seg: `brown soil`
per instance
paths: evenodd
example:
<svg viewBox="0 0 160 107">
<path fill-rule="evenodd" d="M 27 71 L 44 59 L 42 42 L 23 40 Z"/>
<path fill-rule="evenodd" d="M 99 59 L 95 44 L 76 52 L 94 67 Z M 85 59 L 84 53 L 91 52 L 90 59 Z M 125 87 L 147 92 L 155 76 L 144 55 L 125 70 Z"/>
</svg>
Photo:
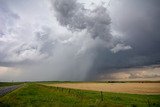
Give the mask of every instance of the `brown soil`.
<svg viewBox="0 0 160 107">
<path fill-rule="evenodd" d="M 90 90 L 98 91 L 111 92 L 123 93 L 140 94 L 160 94 L 160 83 L 61 83 L 57 84 L 47 84 L 47 86 L 53 86 L 58 87 L 71 88 L 75 89 Z"/>
</svg>

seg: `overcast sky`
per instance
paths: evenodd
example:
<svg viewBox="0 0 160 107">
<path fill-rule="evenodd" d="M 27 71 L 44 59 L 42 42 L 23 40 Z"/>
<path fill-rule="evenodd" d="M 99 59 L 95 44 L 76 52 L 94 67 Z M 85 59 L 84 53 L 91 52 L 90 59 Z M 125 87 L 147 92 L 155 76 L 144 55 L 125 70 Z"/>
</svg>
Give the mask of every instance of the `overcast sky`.
<svg viewBox="0 0 160 107">
<path fill-rule="evenodd" d="M 160 20 L 160 0 L 0 0 L 0 81 L 14 81 L 63 80 L 89 80 L 126 79 L 147 79 L 160 78 Z"/>
</svg>

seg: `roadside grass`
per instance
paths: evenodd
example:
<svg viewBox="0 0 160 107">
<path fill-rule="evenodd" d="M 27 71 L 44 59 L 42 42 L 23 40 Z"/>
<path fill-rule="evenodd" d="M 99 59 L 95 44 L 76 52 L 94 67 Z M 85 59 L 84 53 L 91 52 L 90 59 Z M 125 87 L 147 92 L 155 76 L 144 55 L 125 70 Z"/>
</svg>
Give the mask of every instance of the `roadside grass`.
<svg viewBox="0 0 160 107">
<path fill-rule="evenodd" d="M 0 82 L 0 88 L 7 86 L 18 85 L 23 83 L 21 82 Z"/>
<path fill-rule="evenodd" d="M 117 93 L 103 92 L 90 91 L 71 89 L 63 88 L 47 86 L 42 85 L 35 83 L 26 83 L 23 87 L 12 92 L 0 98 L 0 107 L 48 107 L 160 107 L 160 95 L 146 95 L 128 94 Z"/>
</svg>

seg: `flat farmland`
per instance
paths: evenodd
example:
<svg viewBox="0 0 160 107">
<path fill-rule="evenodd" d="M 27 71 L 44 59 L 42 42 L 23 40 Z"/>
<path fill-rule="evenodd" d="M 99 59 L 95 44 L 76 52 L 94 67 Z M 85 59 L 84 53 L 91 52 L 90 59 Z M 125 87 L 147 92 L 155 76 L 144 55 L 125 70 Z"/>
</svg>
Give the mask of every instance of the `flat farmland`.
<svg viewBox="0 0 160 107">
<path fill-rule="evenodd" d="M 45 84 L 43 85 L 58 87 L 69 88 L 74 89 L 89 90 L 96 91 L 111 92 L 122 93 L 139 94 L 148 94 L 152 95 L 156 94 L 160 94 L 160 83 L 56 83 L 52 84 Z"/>
<path fill-rule="evenodd" d="M 0 96 L 0 107 L 160 107 L 160 103 L 159 98 L 160 100 L 160 94 L 151 95 L 141 94 L 129 94 L 125 93 L 107 92 L 98 92 L 102 90 L 103 89 L 100 89 L 96 91 L 92 91 L 92 89 L 86 89 L 86 85 L 88 87 L 94 87 L 95 89 L 99 89 L 96 87 L 103 85 L 112 85 L 109 83 L 70 83 L 62 82 L 64 83 L 56 82 L 33 82 L 29 83 L 26 83 L 21 87 L 11 92 L 4 95 L 5 96 Z M 74 89 L 57 87 L 58 84 L 72 84 L 72 85 L 76 84 L 76 88 L 78 88 L 79 89 Z M 82 85 L 82 84 L 85 85 L 85 89 L 80 89 Z M 115 85 L 115 84 L 116 83 L 112 84 Z"/>
</svg>

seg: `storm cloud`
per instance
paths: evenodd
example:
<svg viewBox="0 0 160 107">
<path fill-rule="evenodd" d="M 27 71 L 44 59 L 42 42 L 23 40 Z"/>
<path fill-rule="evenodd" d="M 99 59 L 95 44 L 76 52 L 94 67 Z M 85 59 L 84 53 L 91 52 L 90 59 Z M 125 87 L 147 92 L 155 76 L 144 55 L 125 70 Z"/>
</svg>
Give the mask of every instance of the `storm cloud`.
<svg viewBox="0 0 160 107">
<path fill-rule="evenodd" d="M 135 71 L 129 71 L 126 70 L 122 73 L 121 69 L 133 68 L 160 64 L 160 24 L 159 20 L 160 14 L 159 0 L 120 0 L 99 2 L 90 0 L 86 1 L 80 0 L 50 0 L 46 1 L 42 0 L 15 0 L 15 3 L 11 0 L 1 0 L 0 3 L 0 66 L 0 80 L 3 81 L 17 80 L 21 81 L 30 80 L 87 80 L 96 80 L 98 75 L 109 75 L 105 78 L 113 78 L 120 73 L 124 75 L 128 74 L 134 78 L 143 73 Z M 147 71 L 143 77 L 150 77 L 150 73 Z M 11 74 L 17 74 L 12 76 Z M 158 73 L 153 75 L 159 75 Z"/>
<path fill-rule="evenodd" d="M 122 45 L 116 45 L 118 46 L 112 49 L 111 49 L 115 54 L 111 53 L 106 50 L 100 49 L 100 51 L 99 55 L 96 60 L 99 61 L 99 65 L 95 64 L 95 66 L 101 66 L 97 68 L 104 70 L 102 71 L 107 71 L 107 69 L 116 69 L 132 67 L 150 65 L 159 64 L 160 62 L 160 36 L 159 32 L 160 24 L 159 18 L 160 8 L 159 6 L 160 2 L 157 0 L 150 1 L 140 0 L 133 0 L 135 1 L 129 0 L 120 1 L 122 0 L 118 1 L 111 1 L 109 9 L 110 11 L 110 16 L 112 20 L 111 27 L 112 25 L 112 33 L 114 37 L 120 40 L 123 40 L 123 43 L 130 45 L 126 47 Z M 122 46 L 123 47 L 127 49 L 132 48 L 131 50 L 115 53 L 118 48 L 119 50 Z M 95 71 L 99 71 L 101 70 L 97 70 Z"/>
<path fill-rule="evenodd" d="M 53 2 L 53 6 L 56 12 L 56 16 L 58 21 L 60 22 L 60 24 L 67 27 L 73 31 L 78 30 L 82 30 L 86 29 L 91 35 L 91 37 L 95 38 L 98 37 L 103 40 L 105 40 L 109 42 L 111 39 L 110 28 L 111 20 L 107 10 L 107 8 L 102 5 L 98 6 L 91 10 L 89 9 L 85 9 L 83 5 L 79 3 L 75 0 L 54 0 Z"/>
</svg>

